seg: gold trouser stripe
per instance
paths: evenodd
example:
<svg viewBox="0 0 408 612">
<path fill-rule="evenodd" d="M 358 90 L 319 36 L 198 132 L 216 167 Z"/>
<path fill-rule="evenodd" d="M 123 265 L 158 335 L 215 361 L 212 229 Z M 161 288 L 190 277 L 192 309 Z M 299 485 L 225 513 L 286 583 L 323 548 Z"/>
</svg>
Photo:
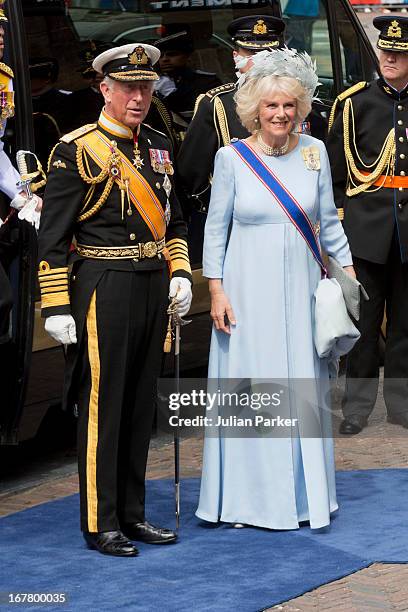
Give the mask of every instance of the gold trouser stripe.
<svg viewBox="0 0 408 612">
<path fill-rule="evenodd" d="M 88 530 L 91 532 L 98 532 L 98 527 L 97 513 L 98 507 L 97 489 L 96 478 L 96 458 L 98 442 L 98 418 L 99 398 L 100 366 L 96 312 L 96 289 L 92 295 L 87 315 L 88 355 L 91 373 L 91 387 L 89 400 L 86 468 L 87 504 Z"/>
</svg>

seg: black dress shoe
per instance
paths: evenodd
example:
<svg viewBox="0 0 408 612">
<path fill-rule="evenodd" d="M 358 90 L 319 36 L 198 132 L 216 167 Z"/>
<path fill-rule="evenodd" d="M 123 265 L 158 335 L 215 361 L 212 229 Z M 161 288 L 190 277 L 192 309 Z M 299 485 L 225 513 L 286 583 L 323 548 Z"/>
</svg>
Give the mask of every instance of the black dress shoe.
<svg viewBox="0 0 408 612">
<path fill-rule="evenodd" d="M 402 413 L 403 414 L 392 415 L 388 415 L 387 417 L 387 421 L 392 424 L 396 424 L 408 429 L 408 414 Z"/>
<path fill-rule="evenodd" d="M 351 415 L 345 418 L 340 425 L 339 433 L 349 435 L 354 435 L 360 433 L 364 427 L 366 427 L 368 421 L 366 417 L 359 415 Z"/>
<path fill-rule="evenodd" d="M 144 522 L 125 524 L 123 527 L 123 532 L 132 540 L 136 540 L 151 544 L 169 544 L 175 542 L 177 539 L 177 535 L 173 530 L 156 527 L 145 521 Z"/>
<path fill-rule="evenodd" d="M 84 539 L 85 539 L 89 548 L 98 550 L 100 553 L 110 555 L 128 557 L 137 556 L 139 553 L 138 549 L 128 540 L 121 531 L 109 531 L 105 532 L 83 532 Z"/>
</svg>

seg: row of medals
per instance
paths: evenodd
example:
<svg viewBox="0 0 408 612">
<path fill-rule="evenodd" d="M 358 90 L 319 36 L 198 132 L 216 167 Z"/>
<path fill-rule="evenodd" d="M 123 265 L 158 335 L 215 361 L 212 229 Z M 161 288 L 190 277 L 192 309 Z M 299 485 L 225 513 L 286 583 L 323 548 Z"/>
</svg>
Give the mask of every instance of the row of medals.
<svg viewBox="0 0 408 612">
<path fill-rule="evenodd" d="M 160 163 L 152 157 L 151 160 L 151 164 L 154 171 L 165 175 L 162 186 L 166 194 L 167 199 L 165 211 L 165 217 L 167 226 L 170 220 L 171 212 L 169 198 L 171 191 L 172 187 L 171 182 L 168 175 L 174 175 L 174 169 L 170 161 L 167 163 Z M 133 152 L 134 153 L 133 164 L 137 170 L 141 169 L 144 164 L 144 160 L 141 157 L 140 151 L 138 147 L 137 142 L 135 142 Z"/>
</svg>

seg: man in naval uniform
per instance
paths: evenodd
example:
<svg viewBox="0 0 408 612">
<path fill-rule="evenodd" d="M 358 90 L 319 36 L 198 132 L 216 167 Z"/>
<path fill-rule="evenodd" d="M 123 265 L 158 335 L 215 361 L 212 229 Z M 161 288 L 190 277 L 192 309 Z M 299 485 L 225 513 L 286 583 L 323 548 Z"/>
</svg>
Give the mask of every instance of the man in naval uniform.
<svg viewBox="0 0 408 612">
<path fill-rule="evenodd" d="M 154 81 L 158 78 L 154 67 L 160 55 L 159 50 L 151 45 L 134 43 L 105 51 L 94 59 L 93 68 L 105 76 L 100 87 L 106 103 L 97 124 L 86 125 L 63 137 L 52 153 L 39 238 L 39 278 L 45 327 L 52 337 L 68 346 L 65 386 L 68 401 L 78 403 L 78 451 L 80 486 L 81 528 L 87 544 L 103 553 L 119 556 L 135 556 L 138 552 L 131 540 L 165 545 L 176 540 L 175 532 L 150 525 L 145 518 L 145 470 L 155 404 L 157 378 L 160 372 L 167 317 L 168 295 L 177 297 L 180 316 L 188 311 L 191 300 L 191 272 L 187 253 L 186 228 L 174 189 L 172 150 L 165 136 L 142 123 L 149 109 Z M 68 251 L 74 235 L 76 239 L 76 256 L 70 281 L 68 275 Z"/>
<path fill-rule="evenodd" d="M 332 168 L 335 201 L 349 241 L 358 280 L 363 284 L 370 298 L 368 302 L 362 302 L 359 325 L 361 337 L 347 359 L 347 381 L 343 407 L 344 418 L 339 431 L 344 434 L 358 434 L 365 426 L 377 399 L 379 372 L 379 336 L 385 305 L 387 318 L 387 327 L 384 370 L 384 396 L 389 422 L 408 428 L 407 384 L 408 378 L 408 132 L 408 17 L 382 16 L 374 19 L 374 25 L 380 32 L 378 42 L 381 78 L 369 83 L 360 82 L 338 96 L 332 109 L 327 146 Z"/>
<path fill-rule="evenodd" d="M 229 83 L 212 89 L 197 99 L 194 117 L 187 131 L 180 150 L 177 161 L 178 174 L 187 195 L 195 200 L 201 212 L 206 212 L 209 203 L 210 183 L 216 153 L 219 148 L 228 144 L 234 138 L 245 138 L 250 135 L 242 125 L 236 113 L 234 99 L 236 83 Z M 268 49 L 275 49 L 283 46 L 283 33 L 285 25 L 282 19 L 265 15 L 253 15 L 232 20 L 227 29 L 234 43 L 233 59 L 238 73 L 245 73 L 252 65 L 250 59 L 255 53 Z"/>
</svg>

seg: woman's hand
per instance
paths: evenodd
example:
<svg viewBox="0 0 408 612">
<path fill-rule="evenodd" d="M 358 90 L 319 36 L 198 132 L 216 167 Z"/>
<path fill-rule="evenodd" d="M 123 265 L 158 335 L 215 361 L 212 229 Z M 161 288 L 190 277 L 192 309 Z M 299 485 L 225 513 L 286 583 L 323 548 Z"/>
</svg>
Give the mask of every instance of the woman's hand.
<svg viewBox="0 0 408 612">
<path fill-rule="evenodd" d="M 350 266 L 344 266 L 344 270 L 351 278 L 356 279 L 356 274 L 353 266 L 352 265 Z"/>
<path fill-rule="evenodd" d="M 220 279 L 211 279 L 209 283 L 211 298 L 211 311 L 210 313 L 216 329 L 224 332 L 230 335 L 231 333 L 230 325 L 235 325 L 236 323 L 235 316 L 228 298 L 223 289 Z"/>
</svg>

